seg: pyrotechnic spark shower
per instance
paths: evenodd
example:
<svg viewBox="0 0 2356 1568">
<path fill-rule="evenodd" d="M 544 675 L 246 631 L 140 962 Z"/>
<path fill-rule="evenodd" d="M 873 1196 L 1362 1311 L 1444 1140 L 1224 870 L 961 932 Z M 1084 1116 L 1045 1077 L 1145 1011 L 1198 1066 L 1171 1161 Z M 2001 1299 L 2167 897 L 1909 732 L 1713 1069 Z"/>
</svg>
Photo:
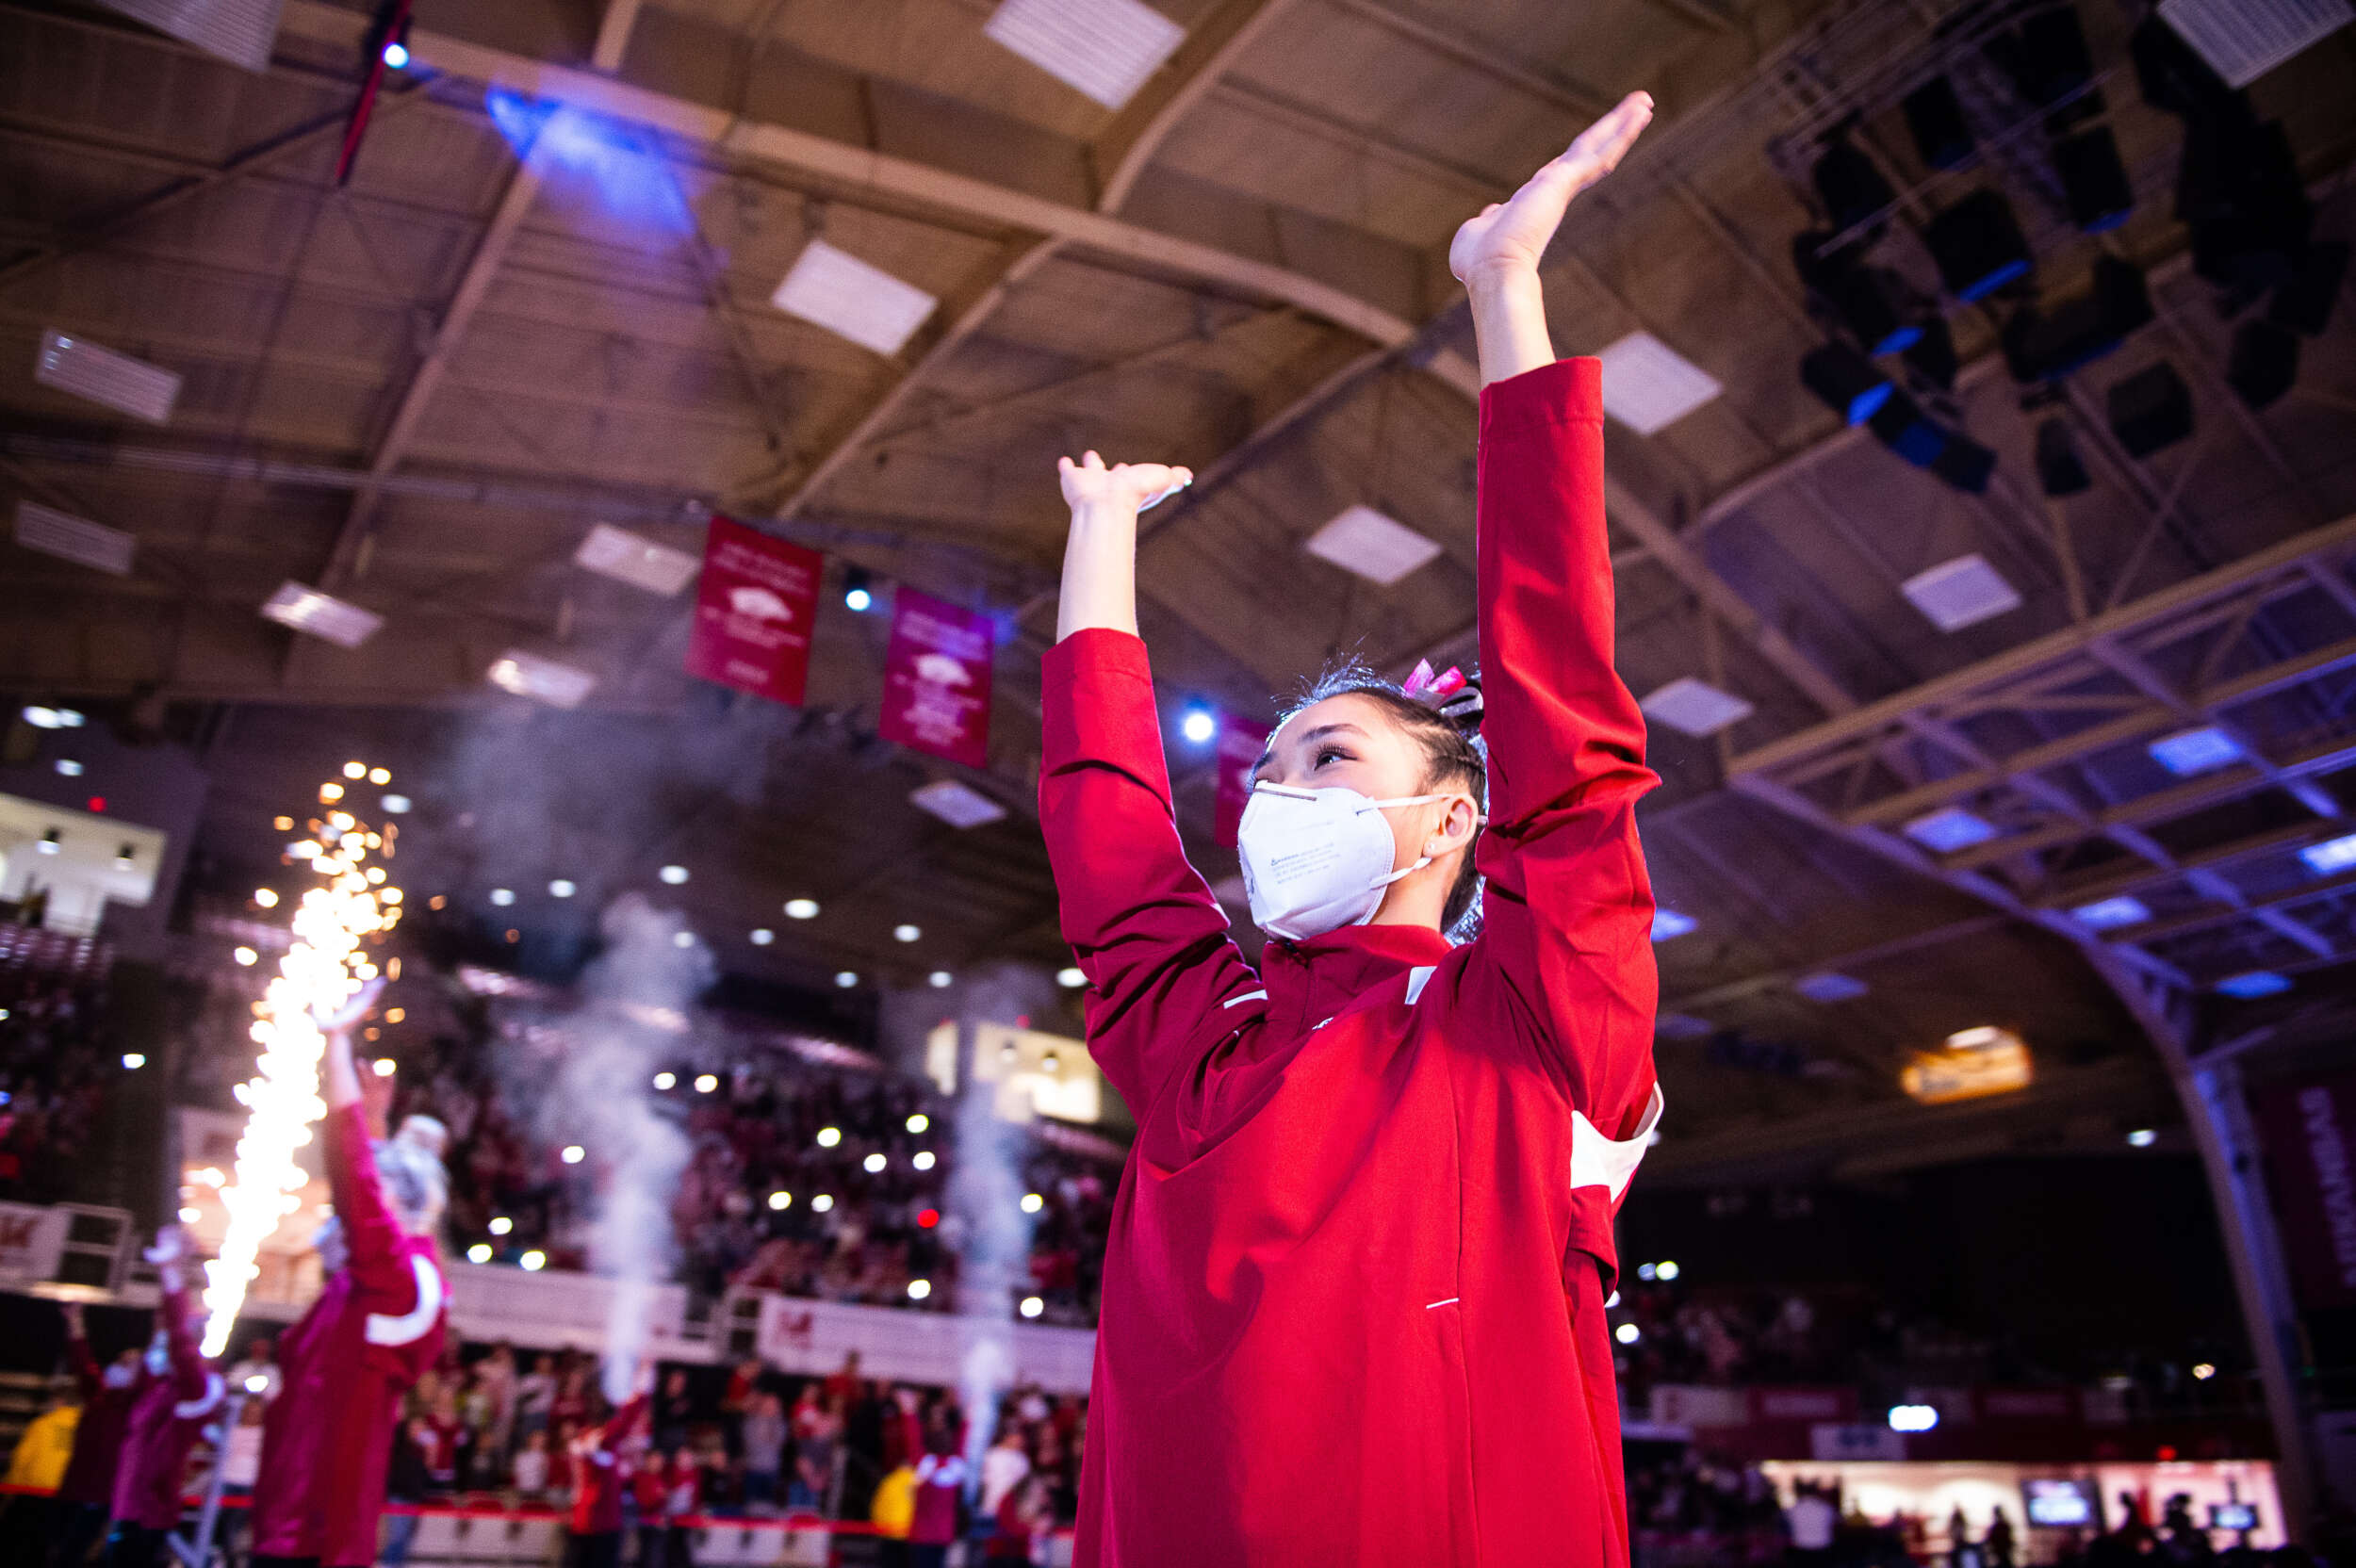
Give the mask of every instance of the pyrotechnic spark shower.
<svg viewBox="0 0 2356 1568">
<path fill-rule="evenodd" d="M 205 1355 L 212 1358 L 224 1352 L 251 1281 L 258 1274 L 258 1249 L 300 1205 L 308 1178 L 298 1162 L 298 1151 L 313 1140 L 312 1124 L 325 1113 L 319 1082 L 324 1037 L 314 1018 L 336 1012 L 360 986 L 379 973 L 367 945 L 398 923 L 401 893 L 384 884 L 384 871 L 366 864 L 371 853 L 391 858 L 396 829 L 378 834 L 338 805 L 344 790 L 332 780 L 320 787 L 321 814 L 307 825 L 310 837 L 289 846 L 289 859 L 306 862 L 319 881 L 298 899 L 290 920 L 291 943 L 256 1008 L 251 1037 L 261 1048 L 254 1075 L 233 1091 L 248 1112 L 232 1179 L 220 1194 L 229 1219 L 218 1257 L 206 1265 Z"/>
</svg>

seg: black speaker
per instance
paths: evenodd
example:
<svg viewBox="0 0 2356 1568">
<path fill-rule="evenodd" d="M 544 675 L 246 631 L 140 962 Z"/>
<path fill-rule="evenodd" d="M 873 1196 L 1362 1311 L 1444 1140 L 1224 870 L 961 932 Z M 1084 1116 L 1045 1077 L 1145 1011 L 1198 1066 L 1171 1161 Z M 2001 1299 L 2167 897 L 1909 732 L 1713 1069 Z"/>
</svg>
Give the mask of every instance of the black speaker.
<svg viewBox="0 0 2356 1568">
<path fill-rule="evenodd" d="M 2041 488 L 2048 497 L 2062 498 L 2085 492 L 2092 486 L 2090 477 L 2076 452 L 2070 428 L 2064 419 L 2053 416 L 2037 428 L 2035 460 Z"/>
<path fill-rule="evenodd" d="M 2007 200 L 1992 189 L 1982 189 L 1966 197 L 1932 219 L 1922 236 L 1936 261 L 1946 287 L 1963 301 L 1975 301 L 2028 273 L 2033 258 Z"/>
<path fill-rule="evenodd" d="M 2111 386 L 2106 399 L 2108 424 L 2122 447 L 2133 458 L 2143 459 L 2189 435 L 2195 423 L 2190 390 L 2170 363 L 2162 360 Z"/>
<path fill-rule="evenodd" d="M 2177 215 L 2192 228 L 2194 269 L 2203 279 L 2227 286 L 2273 287 L 2290 280 L 2308 244 L 2313 213 L 2287 135 L 2279 121 L 2243 127 L 2220 122 L 2194 122 L 2188 125 L 2177 189 Z"/>
<path fill-rule="evenodd" d="M 2346 277 L 2350 258 L 2350 245 L 2343 240 L 2309 243 L 2298 261 L 2291 277 L 2278 288 L 2270 303 L 2267 319 L 2276 326 L 2311 337 L 2322 335 Z"/>
<path fill-rule="evenodd" d="M 1892 392 L 1866 422 L 1873 435 L 1911 466 L 1928 468 L 1938 460 L 1947 444 L 1949 433 L 1903 393 Z"/>
<path fill-rule="evenodd" d="M 1904 361 L 1920 378 L 1944 391 L 1953 391 L 1959 366 L 1959 359 L 1949 325 L 1944 317 L 1930 312 L 1922 318 L 1920 323 L 1921 335 L 1916 342 L 1903 351 Z"/>
<path fill-rule="evenodd" d="M 2266 320 L 2253 320 L 2244 323 L 2234 335 L 2227 372 L 2228 383 L 2247 405 L 2253 409 L 2265 409 L 2289 391 L 2297 379 L 2300 344 L 2296 335 Z"/>
<path fill-rule="evenodd" d="M 1868 420 L 1891 396 L 1894 389 L 1889 378 L 1871 361 L 1845 345 L 1829 344 L 1811 351 L 1801 361 L 1802 383 L 1852 426 Z"/>
<path fill-rule="evenodd" d="M 2089 235 L 2115 229 L 2130 216 L 2135 206 L 2134 191 L 2112 133 L 2107 127 L 2098 127 L 2055 140 L 2050 150 L 2075 226 Z"/>
<path fill-rule="evenodd" d="M 2247 95 L 2230 87 L 2155 11 L 2135 27 L 2130 38 L 2130 54 L 2141 96 L 2150 106 L 2186 119 L 2228 119 L 2250 115 Z"/>
<path fill-rule="evenodd" d="M 2097 260 L 2088 290 L 2048 310 L 2023 308 L 2005 321 L 2001 339 L 2010 373 L 2023 384 L 2051 380 L 2070 373 L 2118 349 L 2127 336 L 2154 318 L 2143 272 L 2131 263 L 2107 255 Z"/>
<path fill-rule="evenodd" d="M 1870 355 L 1902 351 L 1914 344 L 1922 334 L 1923 304 L 1897 273 L 1887 269 L 1858 265 L 1836 281 L 1827 296 L 1842 324 Z"/>
<path fill-rule="evenodd" d="M 1826 147 L 1813 167 L 1813 181 L 1836 231 L 1843 232 L 1885 213 L 1895 203 L 1895 193 L 1868 155 L 1845 140 L 1836 140 Z"/>
<path fill-rule="evenodd" d="M 1924 83 L 1903 98 L 1902 112 L 1917 150 L 1925 164 L 1936 170 L 1954 170 L 1969 160 L 1974 149 L 1974 139 L 1951 82 L 1942 74 Z"/>
<path fill-rule="evenodd" d="M 1996 454 L 1960 432 L 1946 432 L 1944 445 L 1929 466 L 1931 471 L 1954 488 L 1969 494 L 1985 493 L 1996 466 Z"/>
<path fill-rule="evenodd" d="M 1983 45 L 1984 51 L 2033 107 L 2046 108 L 2091 82 L 2094 62 L 2075 9 L 2066 5 L 2042 9 L 2025 20 L 2016 29 L 1992 35 Z"/>
</svg>

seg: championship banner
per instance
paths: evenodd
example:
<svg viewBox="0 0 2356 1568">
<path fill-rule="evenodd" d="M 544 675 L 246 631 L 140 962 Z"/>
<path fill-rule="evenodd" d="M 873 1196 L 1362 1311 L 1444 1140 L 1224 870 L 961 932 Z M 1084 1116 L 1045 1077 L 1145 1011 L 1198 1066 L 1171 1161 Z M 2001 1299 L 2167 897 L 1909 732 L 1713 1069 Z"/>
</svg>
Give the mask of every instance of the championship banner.
<svg viewBox="0 0 2356 1568">
<path fill-rule="evenodd" d="M 990 618 L 903 587 L 895 591 L 894 616 L 888 656 L 879 732 L 883 739 L 975 768 L 987 766 L 993 630 Z"/>
<path fill-rule="evenodd" d="M 791 706 L 800 707 L 804 699 L 823 563 L 819 552 L 762 533 L 723 516 L 711 521 L 685 665 L 689 675 Z"/>
<path fill-rule="evenodd" d="M 1216 840 L 1222 846 L 1233 847 L 1237 843 L 1240 820 L 1251 794 L 1252 776 L 1267 743 L 1268 730 L 1264 727 L 1223 712 L 1219 716 L 1217 748 Z"/>
<path fill-rule="evenodd" d="M 2356 1306 L 2356 1073 L 2276 1086 L 2252 1096 L 2252 1108 L 2264 1140 L 2283 1247 L 2300 1300 L 2309 1311 Z"/>
</svg>

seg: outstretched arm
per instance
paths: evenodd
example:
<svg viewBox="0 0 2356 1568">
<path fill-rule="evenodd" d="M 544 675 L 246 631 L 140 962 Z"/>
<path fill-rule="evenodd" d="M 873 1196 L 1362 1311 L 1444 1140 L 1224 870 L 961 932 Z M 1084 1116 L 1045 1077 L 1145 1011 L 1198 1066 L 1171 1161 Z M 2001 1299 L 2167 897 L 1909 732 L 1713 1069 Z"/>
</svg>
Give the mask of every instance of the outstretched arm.
<svg viewBox="0 0 2356 1568">
<path fill-rule="evenodd" d="M 158 1230 L 155 1244 L 143 1254 L 155 1266 L 160 1289 L 159 1320 L 166 1332 L 167 1346 L 177 1395 L 185 1401 L 204 1396 L 207 1380 L 207 1370 L 188 1319 L 186 1282 L 182 1267 L 187 1250 L 185 1235 L 178 1224 L 169 1224 Z"/>
<path fill-rule="evenodd" d="M 403 1232 L 386 1201 L 374 1161 L 352 1033 L 373 1007 L 384 986 L 381 980 L 366 983 L 335 1014 L 314 1017 L 325 1037 L 322 1058 L 322 1096 L 329 1108 L 324 1123 L 323 1152 L 333 1207 L 344 1227 L 349 1268 L 365 1288 L 387 1298 L 415 1299 L 414 1275 L 401 1246 Z"/>
<path fill-rule="evenodd" d="M 1614 668 L 1614 602 L 1605 509 L 1600 365 L 1591 358 L 1554 362 L 1539 293 L 1538 262 L 1573 197 L 1610 172 L 1651 116 L 1649 99 L 1634 93 L 1512 197 L 1465 223 L 1451 249 L 1451 265 L 1472 297 L 1482 369 L 1478 498 L 1480 621 L 1492 820 L 1477 856 L 1488 881 L 1482 938 L 1466 976 L 1497 1025 L 1488 1037 L 1526 1042 L 1602 1138 L 1618 1143 L 1640 1135 L 1653 1086 L 1651 1035 L 1657 986 L 1648 933 L 1654 906 L 1636 828 L 1634 804 L 1659 780 L 1644 764 L 1643 714 Z"/>
<path fill-rule="evenodd" d="M 1088 1047 L 1106 1076 L 1141 1117 L 1207 1018 L 1257 983 L 1227 937 L 1228 920 L 1186 858 L 1174 820 L 1167 764 L 1147 655 L 1136 632 L 1135 554 L 1137 513 L 1191 481 L 1186 469 L 1155 465 L 1106 466 L 1091 452 L 1060 465 L 1063 492 L 1073 512 L 1058 612 L 1058 643 L 1044 658 L 1040 818 L 1057 885 L 1062 931 L 1090 986 L 1086 1001 Z"/>
</svg>

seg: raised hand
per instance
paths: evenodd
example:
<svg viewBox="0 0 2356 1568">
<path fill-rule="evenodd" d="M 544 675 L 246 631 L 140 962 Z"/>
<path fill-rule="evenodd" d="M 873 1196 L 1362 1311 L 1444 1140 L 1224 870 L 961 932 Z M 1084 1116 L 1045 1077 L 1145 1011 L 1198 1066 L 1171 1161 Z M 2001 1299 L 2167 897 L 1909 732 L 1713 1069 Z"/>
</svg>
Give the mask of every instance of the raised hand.
<svg viewBox="0 0 2356 1568">
<path fill-rule="evenodd" d="M 1064 498 L 1075 511 L 1086 505 L 1115 506 L 1142 512 L 1192 482 L 1193 475 L 1186 467 L 1156 464 L 1119 464 L 1108 468 L 1096 451 L 1088 450 L 1078 464 L 1067 456 L 1059 459 L 1058 466 Z"/>
<path fill-rule="evenodd" d="M 1470 286 L 1480 273 L 1495 270 L 1534 271 L 1572 200 L 1612 172 L 1651 119 L 1654 104 L 1648 92 L 1633 92 L 1578 137 L 1565 152 L 1541 168 L 1504 204 L 1492 204 L 1461 226 L 1451 243 L 1448 260 L 1452 275 Z"/>
<path fill-rule="evenodd" d="M 143 1251 L 146 1261 L 161 1269 L 177 1264 L 188 1253 L 185 1233 L 176 1222 L 158 1228 L 154 1245 Z"/>
<path fill-rule="evenodd" d="M 322 1033 L 330 1036 L 346 1035 L 373 1008 L 387 983 L 380 977 L 363 983 L 342 1006 L 332 1014 L 314 1011 L 313 1021 Z"/>
</svg>

